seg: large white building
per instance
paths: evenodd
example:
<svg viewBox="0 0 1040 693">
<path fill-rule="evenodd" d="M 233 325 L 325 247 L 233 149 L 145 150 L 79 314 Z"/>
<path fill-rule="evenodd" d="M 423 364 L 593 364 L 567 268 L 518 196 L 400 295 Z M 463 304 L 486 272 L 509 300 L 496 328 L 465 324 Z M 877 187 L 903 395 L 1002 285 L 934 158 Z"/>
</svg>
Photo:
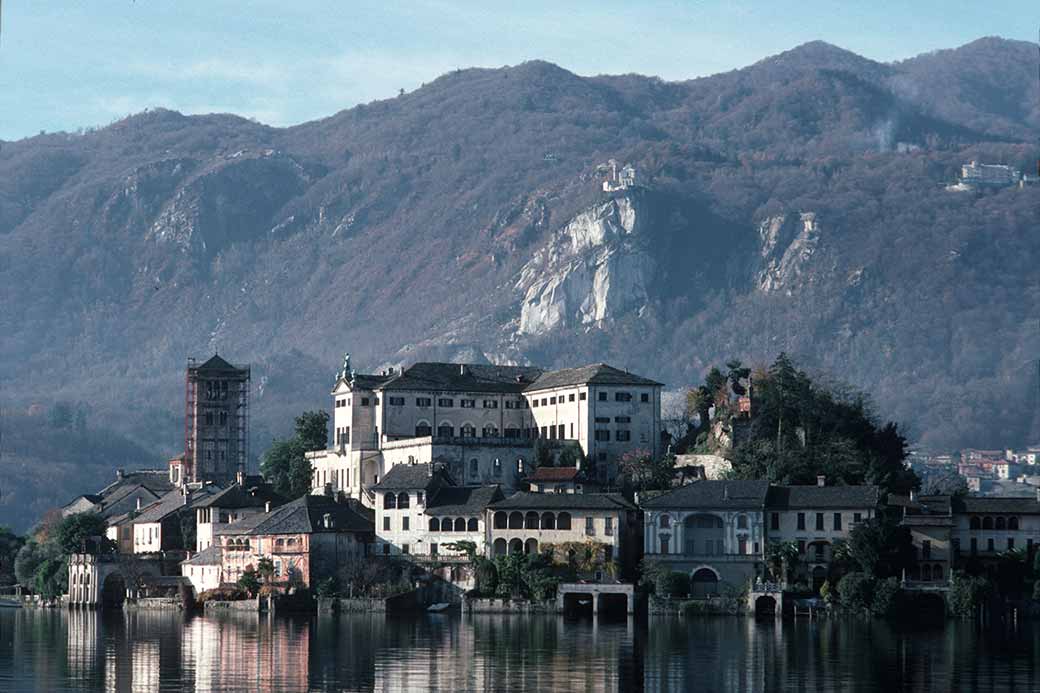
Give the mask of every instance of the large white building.
<svg viewBox="0 0 1040 693">
<path fill-rule="evenodd" d="M 517 489 L 531 463 L 536 440 L 557 452 L 568 446 L 579 446 L 589 472 L 600 482 L 611 482 L 617 474 L 617 463 L 625 453 L 641 449 L 654 456 L 661 454 L 661 384 L 604 364 L 552 371 L 531 367 L 472 364 L 418 363 L 400 372 L 389 370 L 377 375 L 359 374 L 350 369 L 348 356 L 333 388 L 333 448 L 308 454 L 313 466 L 313 493 L 338 492 L 373 503 L 370 490 L 393 465 L 440 462 L 461 485 L 497 484 L 507 493 Z"/>
</svg>

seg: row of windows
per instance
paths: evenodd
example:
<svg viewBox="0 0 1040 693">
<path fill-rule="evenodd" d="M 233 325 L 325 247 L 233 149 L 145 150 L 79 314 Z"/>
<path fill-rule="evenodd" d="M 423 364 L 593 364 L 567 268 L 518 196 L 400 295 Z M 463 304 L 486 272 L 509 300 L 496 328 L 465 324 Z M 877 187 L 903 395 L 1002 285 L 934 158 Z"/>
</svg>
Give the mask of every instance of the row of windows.
<svg viewBox="0 0 1040 693">
<path fill-rule="evenodd" d="M 531 400 L 531 407 L 536 408 L 540 406 L 548 406 L 555 405 L 558 403 L 564 403 L 564 396 L 555 397 L 555 396 L 540 399 L 536 398 Z M 587 398 L 587 393 L 583 392 L 577 394 L 580 401 L 585 401 Z M 567 396 L 567 401 L 571 402 L 575 402 L 575 394 L 572 393 Z"/>
<path fill-rule="evenodd" d="M 478 518 L 457 518 L 453 520 L 449 518 L 440 519 L 435 517 L 429 519 L 429 532 L 474 532 L 479 531 Z"/>
<path fill-rule="evenodd" d="M 976 530 L 978 529 L 1019 530 L 1019 517 L 1013 517 L 1008 518 L 1002 517 L 982 517 L 974 516 L 970 518 L 970 529 Z"/>
<path fill-rule="evenodd" d="M 204 415 L 204 421 L 205 425 L 210 426 L 214 425 L 218 423 L 222 426 L 226 426 L 228 421 L 228 411 L 220 411 L 215 414 L 213 411 L 207 411 Z"/>
<path fill-rule="evenodd" d="M 986 539 L 986 547 L 985 551 L 990 552 L 996 551 L 996 540 L 991 537 Z M 973 555 L 979 551 L 978 539 L 973 536 L 970 540 L 970 550 Z M 1014 537 L 1006 537 L 1006 550 L 1010 551 L 1016 549 L 1016 542 Z M 960 551 L 960 539 L 953 539 L 952 542 L 955 554 Z M 1027 539 L 1027 550 L 1030 554 L 1033 549 L 1033 538 Z"/>
<path fill-rule="evenodd" d="M 843 527 L 843 515 L 839 511 L 832 514 L 832 531 L 842 531 Z M 825 531 L 825 513 L 819 512 L 815 514 L 815 529 L 818 531 Z M 770 529 L 775 530 L 780 530 L 780 512 L 771 512 Z M 797 515 L 797 530 L 806 530 L 806 513 L 800 511 Z M 853 523 L 859 523 L 862 521 L 862 514 L 858 512 L 853 514 Z"/>
<path fill-rule="evenodd" d="M 596 429 L 594 433 L 594 440 L 600 442 L 609 442 L 611 439 L 610 430 L 606 429 Z M 615 433 L 615 440 L 619 442 L 627 442 L 631 440 L 631 432 L 628 430 L 617 430 Z"/>
</svg>

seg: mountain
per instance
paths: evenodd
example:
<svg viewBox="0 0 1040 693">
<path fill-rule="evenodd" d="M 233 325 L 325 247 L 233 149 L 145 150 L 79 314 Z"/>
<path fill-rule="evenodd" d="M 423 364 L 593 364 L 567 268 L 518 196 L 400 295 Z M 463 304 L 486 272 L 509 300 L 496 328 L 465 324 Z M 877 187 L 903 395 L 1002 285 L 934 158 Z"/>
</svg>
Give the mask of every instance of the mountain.
<svg viewBox="0 0 1040 693">
<path fill-rule="evenodd" d="M 458 70 L 398 98 L 366 104 L 296 127 L 276 129 L 230 115 L 186 116 L 159 108 L 80 134 L 53 133 L 2 144 L 0 155 L 0 354 L 3 406 L 14 411 L 69 402 L 158 458 L 181 447 L 184 359 L 214 352 L 253 366 L 253 453 L 259 453 L 303 409 L 327 406 L 327 389 L 344 350 L 363 371 L 424 358 L 534 362 L 548 366 L 607 360 L 679 387 L 698 382 L 706 369 L 731 357 L 762 364 L 783 351 L 870 392 L 883 416 L 905 422 L 916 442 L 935 448 L 1031 443 L 1038 439 L 1036 224 L 1040 187 L 973 193 L 946 192 L 966 160 L 1007 163 L 1031 171 L 1037 156 L 1037 84 L 1022 73 L 1033 58 L 1027 43 L 987 39 L 894 64 L 879 63 L 817 41 L 741 69 L 681 83 L 634 75 L 582 77 L 540 60 L 506 68 Z M 638 187 L 609 194 L 601 190 L 610 159 L 635 167 Z M 16 516 L 22 505 L 0 496 L 0 521 Z"/>
</svg>

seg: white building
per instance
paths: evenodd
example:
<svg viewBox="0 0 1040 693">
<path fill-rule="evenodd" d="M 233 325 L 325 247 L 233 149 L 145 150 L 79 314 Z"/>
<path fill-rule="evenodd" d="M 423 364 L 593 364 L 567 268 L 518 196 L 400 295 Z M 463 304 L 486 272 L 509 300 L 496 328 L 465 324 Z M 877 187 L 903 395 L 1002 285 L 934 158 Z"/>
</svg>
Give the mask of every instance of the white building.
<svg viewBox="0 0 1040 693">
<path fill-rule="evenodd" d="M 334 441 L 332 449 L 307 454 L 313 465 L 313 492 L 338 491 L 373 504 L 369 489 L 395 465 L 440 462 L 461 485 L 499 484 L 506 493 L 518 489 L 539 440 L 556 451 L 569 444 L 579 446 L 590 474 L 603 483 L 615 479 L 618 461 L 627 452 L 641 449 L 654 456 L 661 454 L 661 384 L 603 364 L 551 371 L 530 367 L 472 364 L 418 363 L 398 373 L 392 370 L 376 375 L 357 374 L 350 369 L 348 356 L 332 390 Z"/>
</svg>

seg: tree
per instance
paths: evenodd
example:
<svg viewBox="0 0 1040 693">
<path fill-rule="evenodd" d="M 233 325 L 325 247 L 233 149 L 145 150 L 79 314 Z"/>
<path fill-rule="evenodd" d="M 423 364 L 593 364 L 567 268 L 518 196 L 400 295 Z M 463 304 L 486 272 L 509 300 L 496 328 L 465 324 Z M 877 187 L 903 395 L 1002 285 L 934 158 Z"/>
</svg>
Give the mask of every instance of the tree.
<svg viewBox="0 0 1040 693">
<path fill-rule="evenodd" d="M 671 455 L 665 455 L 655 459 L 650 451 L 636 449 L 623 454 L 619 464 L 620 471 L 635 487 L 638 491 L 657 490 L 665 490 L 671 487 L 675 468 L 675 457 Z"/>
<path fill-rule="evenodd" d="M 257 572 L 266 584 L 270 584 L 275 574 L 275 569 L 273 561 L 270 557 L 261 557 L 258 561 Z"/>
<path fill-rule="evenodd" d="M 327 412 L 323 410 L 317 411 L 307 411 L 296 417 L 295 422 L 295 436 L 302 446 L 304 451 L 326 450 L 328 439 L 328 430 L 329 416 Z"/>
<path fill-rule="evenodd" d="M 874 517 L 858 524 L 851 531 L 847 542 L 848 552 L 856 569 L 865 574 L 877 577 L 899 577 L 904 569 L 910 565 L 913 559 L 913 551 L 912 539 L 908 529 L 899 525 L 897 521 L 888 517 Z"/>
<path fill-rule="evenodd" d="M 774 580 L 789 581 L 800 559 L 799 547 L 793 540 L 783 542 L 771 542 L 767 548 L 766 561 Z"/>
<path fill-rule="evenodd" d="M 237 581 L 237 585 L 244 590 L 248 592 L 251 597 L 255 597 L 261 587 L 261 583 L 257 571 L 251 566 L 247 566 L 246 570 L 242 573 Z"/>
<path fill-rule="evenodd" d="M 15 575 L 15 561 L 17 555 L 25 543 L 25 538 L 15 534 L 7 527 L 0 527 L 0 585 L 13 583 L 16 580 Z"/>
<path fill-rule="evenodd" d="M 532 456 L 534 464 L 534 468 L 545 467 L 553 466 L 553 451 L 545 441 L 541 438 L 536 438 L 533 445 Z"/>
<path fill-rule="evenodd" d="M 261 462 L 261 473 L 272 485 L 276 492 L 290 498 L 296 498 L 309 493 L 312 483 L 312 469 L 310 461 L 305 458 L 306 449 L 297 437 L 286 440 L 276 440 L 265 453 Z"/>
<path fill-rule="evenodd" d="M 64 518 L 55 528 L 53 532 L 53 538 L 62 553 L 66 555 L 82 551 L 86 540 L 90 538 L 100 537 L 102 541 L 102 549 L 108 549 L 110 543 L 105 536 L 107 523 L 100 514 L 92 512 L 84 512 L 70 515 Z"/>
</svg>

